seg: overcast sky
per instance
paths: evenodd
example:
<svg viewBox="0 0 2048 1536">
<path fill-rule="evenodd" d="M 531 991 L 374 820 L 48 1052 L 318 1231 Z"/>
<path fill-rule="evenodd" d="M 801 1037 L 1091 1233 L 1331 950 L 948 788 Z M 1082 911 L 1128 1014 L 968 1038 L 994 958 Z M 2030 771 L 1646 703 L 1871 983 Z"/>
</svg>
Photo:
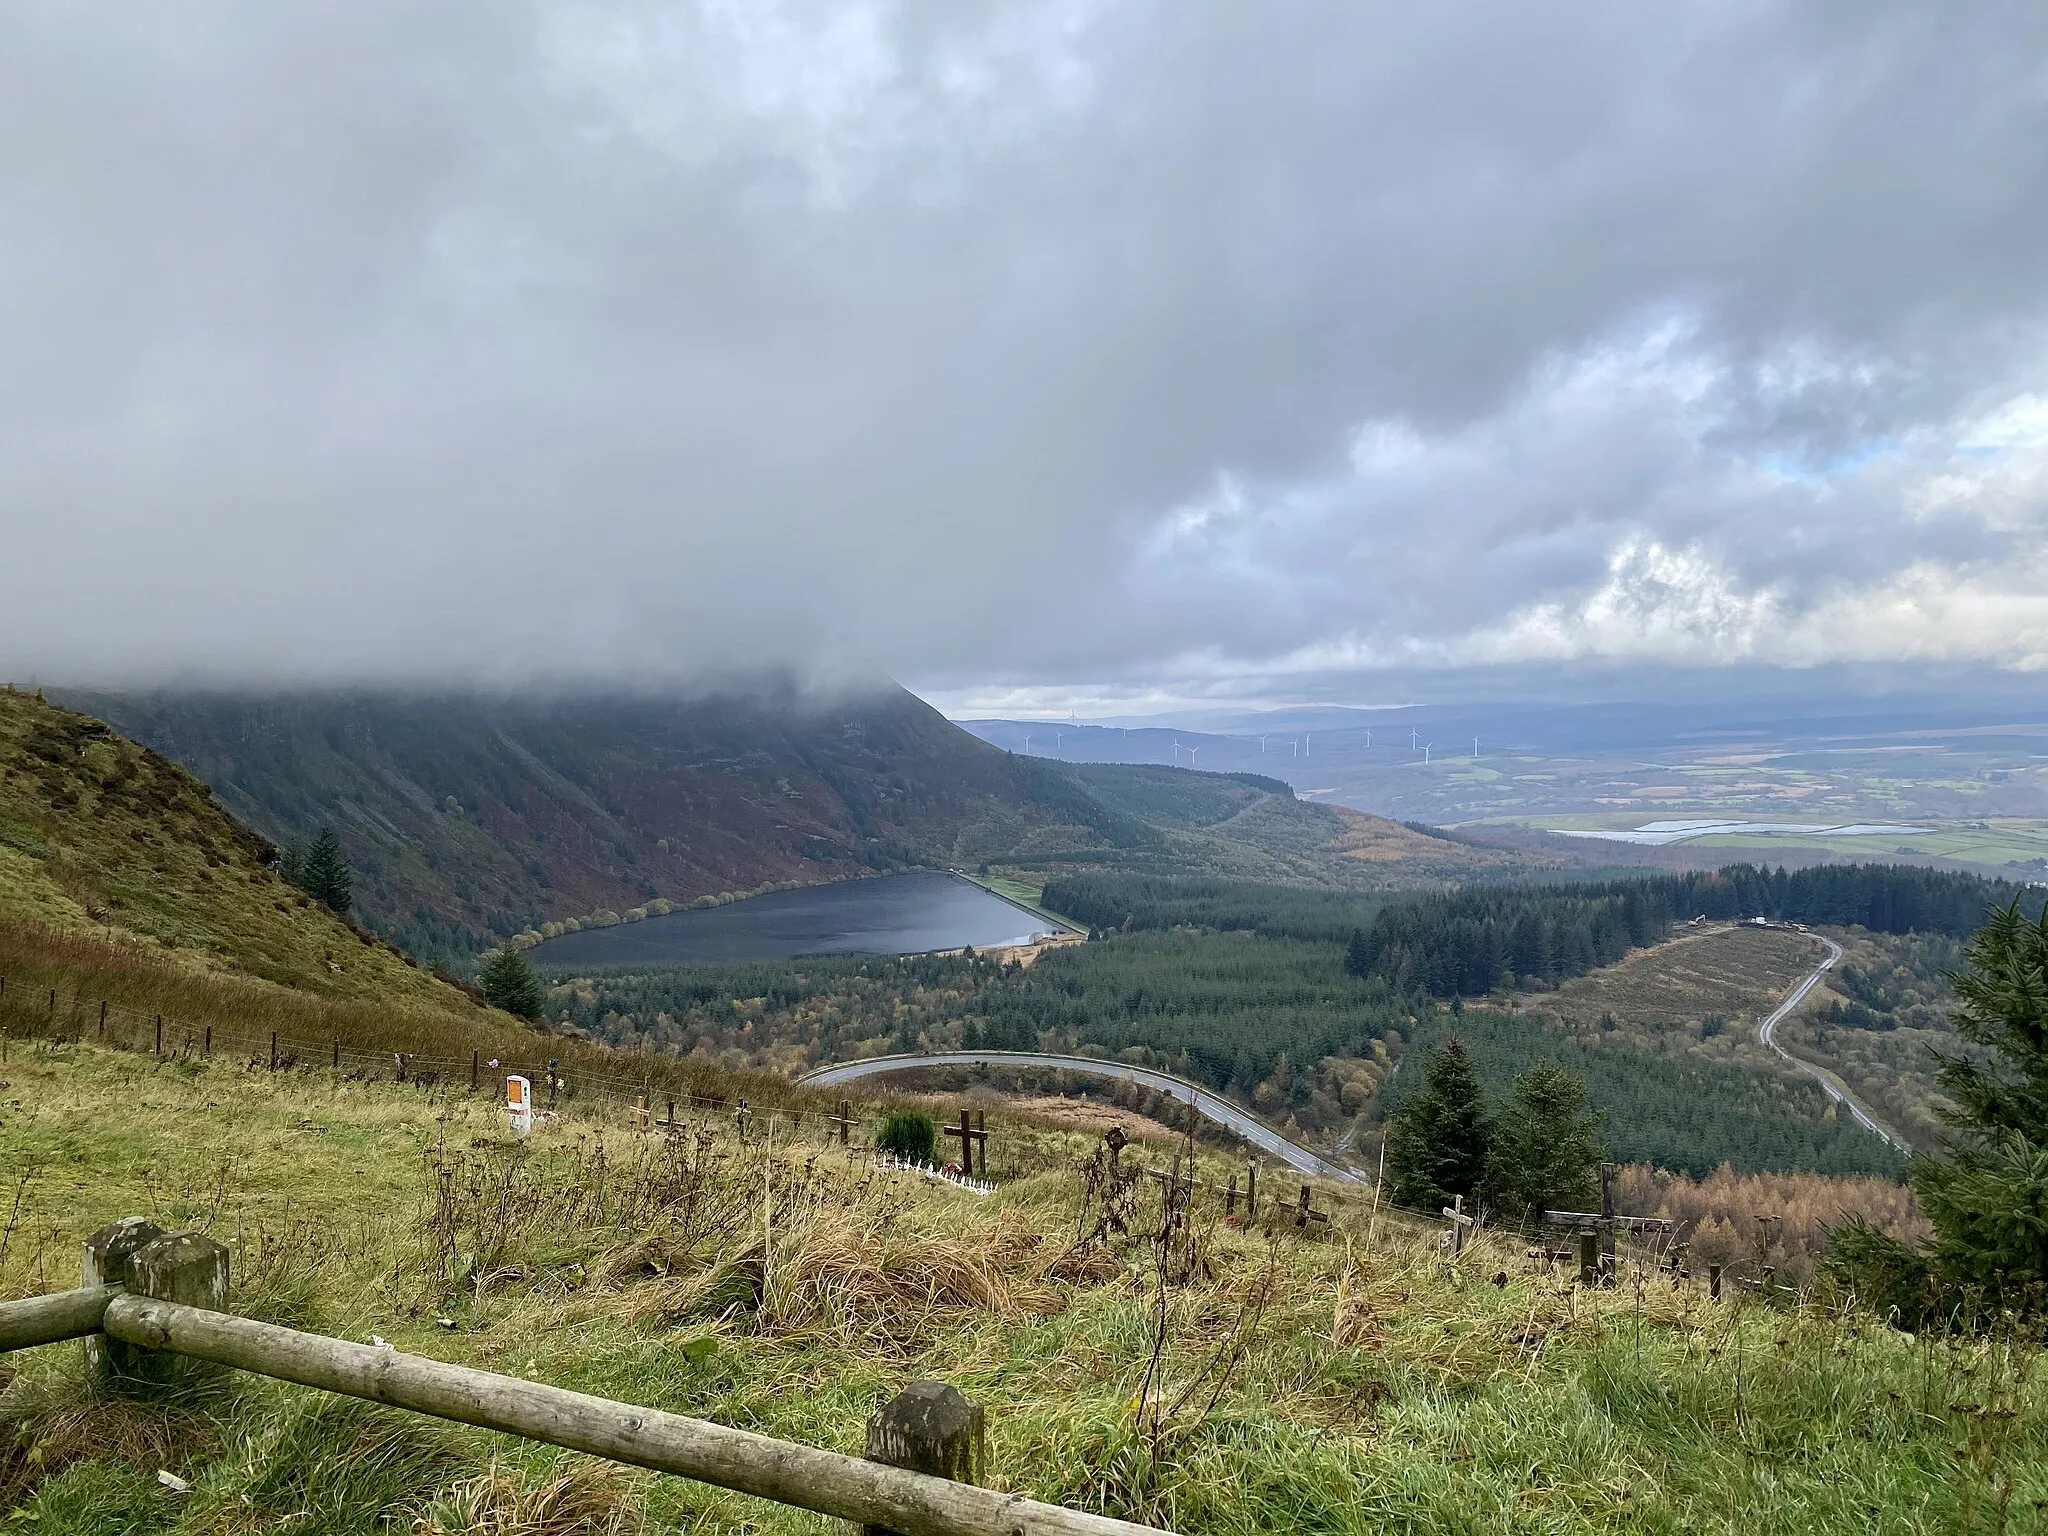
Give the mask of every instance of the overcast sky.
<svg viewBox="0 0 2048 1536">
<path fill-rule="evenodd" d="M 656 678 L 761 662 L 888 671 L 961 711 L 1188 698 L 1332 696 L 1382 668 L 1866 663 L 2048 664 L 2048 6 L 2025 3 L 1215 3 L 1181 0 L 862 4 L 319 0 L 7 0 L 0 33 L 0 676 L 111 682 L 167 678 Z"/>
</svg>

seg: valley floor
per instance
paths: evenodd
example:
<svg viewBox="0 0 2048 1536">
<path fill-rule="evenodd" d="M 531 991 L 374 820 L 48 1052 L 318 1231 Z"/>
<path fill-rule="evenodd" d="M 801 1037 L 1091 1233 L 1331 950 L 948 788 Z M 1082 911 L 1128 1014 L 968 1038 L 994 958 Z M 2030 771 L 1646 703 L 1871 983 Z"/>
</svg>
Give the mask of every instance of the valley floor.
<svg viewBox="0 0 2048 1536">
<path fill-rule="evenodd" d="M 985 1198 L 869 1168 L 859 1151 L 711 1117 L 678 1138 L 638 1135 L 593 1106 L 510 1144 L 490 1103 L 456 1093 L 15 1041 L 0 1094 L 0 1169 L 14 1213 L 0 1242 L 0 1285 L 10 1297 L 72 1284 L 82 1236 L 121 1214 L 209 1230 L 233 1252 L 237 1311 L 853 1452 L 876 1405 L 919 1376 L 951 1380 L 989 1408 L 992 1477 L 1036 1496 L 1198 1533 L 1604 1531 L 1919 1533 L 2032 1529 L 2048 1496 L 2048 1409 L 2037 1348 L 2007 1340 L 1909 1339 L 1811 1296 L 1720 1303 L 1630 1263 L 1616 1290 L 1583 1293 L 1527 1258 L 1521 1238 L 1486 1234 L 1454 1265 L 1425 1231 L 1332 1188 L 1315 1195 L 1335 1216 L 1327 1236 L 1231 1227 L 1205 1188 L 1161 1284 L 1158 1187 L 1141 1178 L 1125 1198 L 1135 1238 L 1076 1245 L 1101 1209 L 1083 1197 L 1092 1137 L 1019 1121 L 992 1121 L 1001 1192 Z M 254 1379 L 146 1408 L 90 1395 L 69 1344 L 15 1356 L 0 1416 L 0 1495 L 24 1529 L 95 1533 L 817 1532 L 826 1522 L 772 1505 Z M 189 1480 L 189 1495 L 166 1493 L 159 1468 Z"/>
</svg>

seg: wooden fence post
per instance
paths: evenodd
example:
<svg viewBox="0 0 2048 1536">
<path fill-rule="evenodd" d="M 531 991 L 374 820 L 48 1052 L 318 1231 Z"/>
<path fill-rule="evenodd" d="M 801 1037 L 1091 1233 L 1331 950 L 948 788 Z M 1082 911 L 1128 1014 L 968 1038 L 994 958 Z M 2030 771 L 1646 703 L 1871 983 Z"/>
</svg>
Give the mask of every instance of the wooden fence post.
<svg viewBox="0 0 2048 1536">
<path fill-rule="evenodd" d="M 473 1050 L 471 1071 L 469 1085 L 469 1093 L 473 1096 L 477 1091 L 479 1079 L 480 1061 L 480 1050 Z"/>
<path fill-rule="evenodd" d="M 269 1070 L 273 1072 L 277 1070 L 278 1059 L 277 1032 L 273 1030 L 270 1034 L 269 1051 Z"/>
<path fill-rule="evenodd" d="M 1582 1230 L 1578 1236 L 1578 1257 L 1579 1275 L 1578 1282 L 1581 1287 L 1590 1288 L 1597 1286 L 1600 1281 L 1600 1236 L 1595 1230 Z"/>
<path fill-rule="evenodd" d="M 333 1071 L 338 1072 L 339 1068 L 339 1047 L 338 1038 L 331 1042 L 332 1055 L 331 1066 Z"/>
<path fill-rule="evenodd" d="M 1614 1285 L 1618 1279 L 1616 1237 L 1614 1180 L 1616 1165 L 1604 1162 L 1599 1165 L 1602 1216 L 1600 1255 L 1601 1284 Z"/>
<path fill-rule="evenodd" d="M 211 1044 L 212 1026 L 209 1024 L 205 1026 L 204 1035 L 203 1053 L 206 1057 L 211 1058 Z"/>
<path fill-rule="evenodd" d="M 131 1253 L 128 1259 L 127 1285 L 131 1294 L 209 1311 L 224 1311 L 228 1291 L 229 1253 L 224 1246 L 195 1231 L 160 1235 Z M 156 1386 L 190 1383 L 219 1372 L 220 1366 L 174 1353 L 131 1348 L 134 1358 L 134 1368 L 123 1372 L 127 1378 Z"/>
<path fill-rule="evenodd" d="M 912 1383 L 872 1416 L 866 1429 L 866 1460 L 970 1484 L 979 1484 L 985 1465 L 985 1417 L 982 1409 L 951 1384 L 928 1380 Z M 899 1536 L 886 1527 L 860 1526 L 861 1536 Z"/>
<path fill-rule="evenodd" d="M 97 1032 L 99 1038 L 104 1039 L 106 1031 L 106 1025 L 108 1006 L 106 1000 L 102 999 L 99 1006 L 98 1028 Z"/>
<path fill-rule="evenodd" d="M 1709 1299 L 1718 1302 L 1721 1298 L 1723 1267 L 1721 1263 L 1715 1262 L 1708 1265 Z"/>
<path fill-rule="evenodd" d="M 162 1015 L 158 1013 L 155 1017 L 155 1032 L 154 1051 L 156 1056 L 160 1058 L 162 1054 Z"/>
</svg>

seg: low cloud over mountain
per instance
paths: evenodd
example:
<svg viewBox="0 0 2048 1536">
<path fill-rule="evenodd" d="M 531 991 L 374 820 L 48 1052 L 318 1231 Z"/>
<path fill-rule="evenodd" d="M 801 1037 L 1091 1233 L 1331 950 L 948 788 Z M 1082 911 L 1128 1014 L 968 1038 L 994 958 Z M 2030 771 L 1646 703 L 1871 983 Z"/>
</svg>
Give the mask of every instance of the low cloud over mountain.
<svg viewBox="0 0 2048 1536">
<path fill-rule="evenodd" d="M 2006 4 L 1187 7 L 1165 2 L 647 4 L 618 0 L 224 7 L 176 2 L 120 13 L 36 3 L 0 15 L 0 509 L 13 578 L 0 621 L 7 670 L 69 678 L 655 678 L 735 664 L 890 670 L 945 698 L 1145 686 L 1177 695 L 1309 691 L 1372 668 L 1932 662 L 2032 667 L 2048 657 L 2048 68 L 2048 12 Z"/>
</svg>

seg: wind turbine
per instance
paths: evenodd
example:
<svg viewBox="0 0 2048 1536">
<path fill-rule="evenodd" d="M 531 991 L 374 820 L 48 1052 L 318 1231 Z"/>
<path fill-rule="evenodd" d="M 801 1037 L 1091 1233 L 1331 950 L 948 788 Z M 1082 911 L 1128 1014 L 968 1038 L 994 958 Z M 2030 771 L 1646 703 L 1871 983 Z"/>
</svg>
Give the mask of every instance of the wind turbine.
<svg viewBox="0 0 2048 1536">
<path fill-rule="evenodd" d="M 1192 769 L 1196 768 L 1198 748 L 1191 746 L 1186 750 L 1189 750 L 1191 760 L 1190 765 Z"/>
<path fill-rule="evenodd" d="M 1064 733 L 1056 730 L 1056 757 L 1063 757 L 1063 741 Z"/>
<path fill-rule="evenodd" d="M 1365 732 L 1366 738 L 1365 747 L 1369 751 L 1372 745 L 1371 734 L 1371 728 L 1367 727 Z"/>
<path fill-rule="evenodd" d="M 1472 756 L 1475 761 L 1479 758 L 1479 738 L 1475 735 L 1473 742 L 1473 751 Z"/>
<path fill-rule="evenodd" d="M 1411 735 L 1411 751 L 1417 749 L 1418 741 L 1418 733 L 1416 729 L 1411 728 L 1410 737 Z"/>
<path fill-rule="evenodd" d="M 1311 734 L 1305 732 L 1303 746 L 1303 758 L 1309 757 L 1309 744 L 1312 738 Z"/>
<path fill-rule="evenodd" d="M 1433 743 L 1429 744 L 1424 744 L 1425 762 L 1426 767 L 1430 762 L 1430 754 Z"/>
<path fill-rule="evenodd" d="M 1024 736 L 1024 746 L 1023 750 L 1026 755 L 1030 755 L 1031 734 L 1027 732 Z"/>
<path fill-rule="evenodd" d="M 1261 754 L 1264 755 L 1266 751 L 1266 747 L 1267 737 L 1263 734 L 1260 738 L 1260 746 Z"/>
</svg>

